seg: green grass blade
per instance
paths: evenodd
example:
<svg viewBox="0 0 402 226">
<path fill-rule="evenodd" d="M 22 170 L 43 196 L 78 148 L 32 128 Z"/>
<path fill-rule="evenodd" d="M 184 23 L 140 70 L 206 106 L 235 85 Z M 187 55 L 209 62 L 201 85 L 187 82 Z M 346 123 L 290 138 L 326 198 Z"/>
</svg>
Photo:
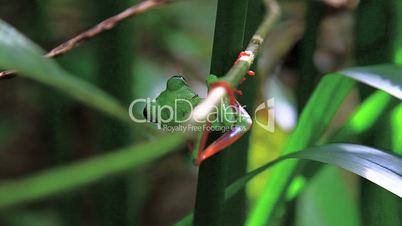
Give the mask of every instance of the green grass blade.
<svg viewBox="0 0 402 226">
<path fill-rule="evenodd" d="M 361 176 L 373 182 L 402 198 L 402 158 L 384 151 L 362 145 L 350 144 L 331 144 L 316 147 L 308 148 L 304 150 L 291 153 L 283 156 L 260 167 L 250 172 L 227 187 L 225 193 L 225 200 L 229 199 L 244 187 L 251 180 L 258 175 L 276 164 L 281 163 L 276 168 L 288 162 L 283 160 L 298 159 L 311 160 L 334 165 Z M 177 223 L 189 222 L 190 215 L 188 215 Z"/>
<path fill-rule="evenodd" d="M 331 121 L 344 99 L 353 87 L 354 83 L 352 80 L 342 77 L 332 75 L 323 78 L 314 92 L 301 115 L 298 125 L 290 138 L 284 151 L 285 154 L 298 150 L 303 149 L 316 142 L 323 133 Z M 264 191 L 255 207 L 251 212 L 246 225 L 264 225 L 267 220 L 271 215 L 279 199 L 285 192 L 297 163 L 296 161 L 291 161 L 283 164 L 273 169 L 272 173 L 269 179 L 269 183 L 265 186 Z"/>
<path fill-rule="evenodd" d="M 392 134 L 391 132 L 392 140 L 392 145 L 394 152 L 398 153 L 398 154 L 402 155 L 402 104 L 400 104 L 394 109 L 391 115 L 391 124 Z"/>
<path fill-rule="evenodd" d="M 28 177 L 11 181 L 4 181 L 0 183 L 0 208 L 3 208 L 15 205 L 39 200 L 54 195 L 84 186 L 127 171 L 154 160 L 159 157 L 173 150 L 181 144 L 183 139 L 181 134 L 166 136 L 152 142 L 119 149 L 103 155 L 97 156 L 87 160 L 83 160 L 79 162 L 56 168 L 44 171 Z"/>
<path fill-rule="evenodd" d="M 281 162 L 286 159 L 294 158 L 301 159 L 312 160 L 329 164 L 335 165 L 361 176 L 373 182 L 395 194 L 402 197 L 402 158 L 398 156 L 366 146 L 351 144 L 331 144 L 322 146 L 309 148 L 302 151 L 295 152 L 284 156 L 261 167 L 249 173 L 228 187 L 226 191 L 226 198 L 230 197 L 249 181 L 259 174 L 277 163 Z"/>
<path fill-rule="evenodd" d="M 48 59 L 43 57 L 44 51 L 39 47 L 3 21 L 0 19 L 0 67 L 14 69 L 20 74 L 36 81 L 52 87 L 64 93 L 85 104 L 105 113 L 115 117 L 125 122 L 131 122 L 129 118 L 128 109 L 123 106 L 114 98 L 95 86 L 64 71 L 54 60 Z M 110 75 L 112 80 L 113 75 Z"/>
<path fill-rule="evenodd" d="M 339 72 L 341 74 L 348 77 L 378 89 L 386 92 L 402 100 L 402 75 L 401 77 L 402 70 L 402 66 L 398 65 L 388 64 L 383 64 L 385 65 L 380 65 L 361 67 L 348 68 Z"/>
<path fill-rule="evenodd" d="M 335 134 L 331 140 L 333 142 L 339 142 L 344 141 L 354 135 L 363 133 L 373 126 L 377 120 L 384 111 L 391 101 L 392 97 L 388 94 L 382 91 L 377 91 L 370 96 L 362 103 L 358 107 L 347 121 Z"/>
<path fill-rule="evenodd" d="M 234 215 L 240 221 L 244 221 L 245 217 L 245 204 L 243 200 L 243 205 L 224 207 L 224 191 L 229 179 L 229 161 L 234 158 L 229 158 L 229 150 L 222 150 L 216 155 L 201 164 L 199 168 L 195 208 L 194 213 L 194 225 L 220 225 L 224 223 L 224 218 L 228 215 Z M 247 8 L 248 0 L 217 0 L 217 7 L 212 55 L 210 73 L 215 75 L 222 76 L 231 68 L 237 56 L 243 47 Z M 242 164 L 246 163 L 245 159 L 243 158 Z M 213 141 L 209 139 L 207 145 Z M 230 223 L 232 219 L 225 223 Z"/>
<path fill-rule="evenodd" d="M 392 65 L 380 65 L 375 66 L 352 68 L 344 70 L 338 73 L 325 76 L 319 84 L 301 115 L 300 120 L 297 126 L 283 152 L 285 154 L 306 148 L 316 143 L 328 126 L 339 107 L 346 96 L 352 88 L 354 83 L 350 78 L 378 88 L 398 98 L 402 99 L 402 77 L 400 77 L 402 70 L 402 66 Z M 274 169 L 262 195 L 256 206 L 251 212 L 250 217 L 247 222 L 247 225 L 258 225 L 265 224 L 283 195 L 292 178 L 297 162 L 287 162 Z"/>
<path fill-rule="evenodd" d="M 394 48 L 396 51 L 394 59 L 395 63 L 402 64 L 402 1 L 395 0 L 396 8 L 395 10 L 396 14 L 395 23 L 396 23 L 395 27 L 397 28 L 395 37 L 394 46 L 395 44 Z"/>
</svg>

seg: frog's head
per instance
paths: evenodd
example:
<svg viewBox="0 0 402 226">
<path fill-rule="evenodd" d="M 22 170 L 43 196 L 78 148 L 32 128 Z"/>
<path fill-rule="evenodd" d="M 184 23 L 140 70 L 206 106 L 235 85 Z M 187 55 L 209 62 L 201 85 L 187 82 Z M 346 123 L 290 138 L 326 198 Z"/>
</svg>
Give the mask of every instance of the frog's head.
<svg viewBox="0 0 402 226">
<path fill-rule="evenodd" d="M 185 120 L 191 111 L 201 100 L 199 96 L 189 87 L 187 81 L 181 76 L 172 76 L 167 82 L 166 89 L 160 93 L 153 103 L 152 101 L 150 105 L 144 108 L 144 117 L 155 123 L 160 123 L 161 125 L 165 125 L 174 126 L 179 124 Z"/>
</svg>

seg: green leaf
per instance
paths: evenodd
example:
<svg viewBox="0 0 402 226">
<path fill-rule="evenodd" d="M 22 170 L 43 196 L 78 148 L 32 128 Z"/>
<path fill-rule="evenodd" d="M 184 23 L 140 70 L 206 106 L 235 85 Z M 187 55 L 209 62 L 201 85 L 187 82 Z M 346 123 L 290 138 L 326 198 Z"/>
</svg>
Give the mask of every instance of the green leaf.
<svg viewBox="0 0 402 226">
<path fill-rule="evenodd" d="M 302 113 L 298 124 L 283 152 L 285 154 L 303 149 L 316 143 L 327 128 L 333 117 L 344 99 L 352 88 L 354 83 L 351 78 L 382 90 L 398 98 L 402 98 L 402 77 L 399 76 L 402 72 L 402 67 L 395 65 L 380 65 L 345 69 L 338 73 L 331 74 L 324 77 L 320 82 Z M 250 217 L 247 222 L 247 225 L 256 225 L 265 224 L 271 215 L 291 180 L 297 165 L 297 161 L 282 164 L 274 169 L 262 195 L 254 208 L 251 212 Z"/>
<path fill-rule="evenodd" d="M 222 150 L 221 152 L 203 163 L 199 168 L 196 199 L 194 214 L 194 225 L 220 225 L 224 222 L 230 225 L 234 221 L 238 223 L 245 220 L 245 206 L 244 197 L 239 197 L 239 201 L 235 205 L 223 206 L 225 187 L 231 179 L 229 172 L 233 172 L 234 176 L 240 176 L 243 172 L 239 172 L 239 169 L 245 169 L 246 162 L 246 158 L 242 157 L 243 152 L 239 152 L 231 157 L 229 150 Z M 230 77 L 227 73 L 232 67 L 236 57 L 243 48 L 244 44 L 244 37 L 248 0 L 218 0 L 215 29 L 211 62 L 210 73 L 220 76 Z M 206 144 L 209 145 L 212 141 L 210 137 Z M 238 169 L 231 169 L 236 165 Z M 231 162 L 235 163 L 233 165 L 229 164 Z"/>
<path fill-rule="evenodd" d="M 178 147 L 182 143 L 183 137 L 181 134 L 177 134 L 164 137 L 149 143 L 141 144 L 129 147 L 122 148 L 103 155 L 97 156 L 90 159 L 44 171 L 28 177 L 0 183 L 0 208 L 4 208 L 10 206 L 39 200 L 54 195 L 84 186 L 125 172 L 139 166 L 154 160 Z"/>
<path fill-rule="evenodd" d="M 392 145 L 394 152 L 402 155 L 402 103 L 395 108 L 391 114 L 391 124 L 392 134 L 391 132 L 392 140 Z"/>
<path fill-rule="evenodd" d="M 349 138 L 354 135 L 363 133 L 373 126 L 378 119 L 384 111 L 391 101 L 391 96 L 383 91 L 377 91 L 371 95 L 362 103 L 359 106 L 352 114 L 352 115 L 347 121 L 335 134 L 331 140 L 333 142 L 338 142 L 343 141 Z"/>
<path fill-rule="evenodd" d="M 399 99 L 402 99 L 402 75 L 401 77 L 402 70 L 402 66 L 390 64 L 383 64 L 385 65 L 380 65 L 361 67 L 356 67 L 343 70 L 338 73 L 353 79 L 360 82 L 386 92 L 394 96 Z"/>
<path fill-rule="evenodd" d="M 281 157 L 247 174 L 228 187 L 226 191 L 226 198 L 230 198 L 234 194 L 249 181 L 260 173 L 272 166 L 286 159 L 294 158 L 301 159 L 312 160 L 325 163 L 332 164 L 352 172 L 365 178 L 373 182 L 395 194 L 402 197 L 402 158 L 398 156 L 366 146 L 351 144 L 331 144 L 322 146 L 309 148 L 302 151 L 295 152 Z"/>
<path fill-rule="evenodd" d="M 52 87 L 64 93 L 85 104 L 105 113 L 115 117 L 125 122 L 131 122 L 127 108 L 121 105 L 116 99 L 95 86 L 77 77 L 73 76 L 61 68 L 54 60 L 43 57 L 44 51 L 2 20 L 0 20 L 0 67 L 15 69 L 21 75 Z M 110 74 L 112 83 L 113 76 Z"/>
<path fill-rule="evenodd" d="M 248 182 L 261 173 L 278 163 L 281 163 L 278 167 L 287 163 L 289 159 L 298 159 L 311 160 L 334 165 L 354 173 L 371 181 L 393 193 L 402 198 L 402 158 L 398 156 L 373 148 L 361 145 L 351 144 L 331 144 L 316 147 L 308 148 L 304 150 L 291 153 L 283 156 L 260 167 L 250 172 L 227 187 L 225 193 L 225 200 L 229 199 L 244 187 Z M 177 223 L 183 224 L 185 222 L 189 222 L 189 216 L 187 216 Z M 255 224 L 259 226 L 264 224 Z"/>
<path fill-rule="evenodd" d="M 394 59 L 395 63 L 402 64 L 402 1 L 395 1 L 396 7 L 394 12 L 396 13 L 396 17 L 394 20 L 396 30 L 394 40 L 394 48 L 396 51 Z"/>
<path fill-rule="evenodd" d="M 331 75 L 323 78 L 314 92 L 301 115 L 300 120 L 295 130 L 291 136 L 283 152 L 285 154 L 298 150 L 303 149 L 316 142 L 324 132 L 344 99 L 353 87 L 354 82 L 347 78 Z M 274 169 L 269 178 L 269 183 L 265 186 L 264 191 L 255 207 L 251 212 L 246 225 L 264 225 L 268 218 L 272 213 L 279 198 L 286 189 L 297 163 L 296 161 L 283 163 Z"/>
</svg>

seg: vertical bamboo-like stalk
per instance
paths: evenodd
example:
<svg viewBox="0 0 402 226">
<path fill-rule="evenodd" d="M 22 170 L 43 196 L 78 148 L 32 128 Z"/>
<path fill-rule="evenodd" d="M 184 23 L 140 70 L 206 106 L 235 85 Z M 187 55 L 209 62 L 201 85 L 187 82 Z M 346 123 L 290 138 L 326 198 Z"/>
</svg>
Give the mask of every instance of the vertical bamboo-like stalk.
<svg viewBox="0 0 402 226">
<path fill-rule="evenodd" d="M 314 54 L 316 49 L 318 36 L 319 34 L 322 19 L 324 15 L 324 3 L 319 1 L 308 1 L 307 6 L 305 18 L 305 32 L 298 49 L 299 53 L 298 60 L 298 72 L 299 76 L 297 89 L 298 105 L 299 112 L 302 111 L 310 96 L 313 91 L 318 80 L 318 72 L 316 67 L 314 63 Z"/>
<path fill-rule="evenodd" d="M 227 184 L 230 184 L 240 177 L 245 174 L 247 169 L 248 155 L 250 133 L 246 133 L 243 137 L 227 150 L 230 154 L 228 157 L 228 171 Z M 224 214 L 225 224 L 230 225 L 243 225 L 246 217 L 246 193 L 244 188 L 229 200 L 226 200 Z M 244 37 L 244 48 L 246 48 L 247 40 L 251 39 L 258 27 L 264 15 L 264 5 L 262 1 L 248 1 L 246 25 Z M 243 95 L 238 97 L 239 102 L 246 106 L 247 111 L 253 116 L 257 91 L 256 87 L 258 87 L 257 83 L 258 79 L 257 77 L 248 77 L 246 81 L 242 83 L 239 87 L 243 92 Z M 257 70 L 256 60 L 252 67 L 253 70 Z M 257 75 L 258 77 L 258 70 Z"/>
<path fill-rule="evenodd" d="M 385 0 L 380 2 L 375 0 L 368 0 L 364 1 L 361 1 L 356 13 L 355 38 L 355 52 L 357 64 L 362 66 L 366 65 L 384 63 L 388 63 L 393 60 L 394 50 L 393 42 L 395 31 L 395 4 L 394 2 L 398 0 Z"/>
<path fill-rule="evenodd" d="M 374 64 L 389 63 L 393 61 L 395 52 L 394 40 L 396 31 L 395 8 L 397 0 L 388 0 L 382 1 L 368 0 L 366 1 L 361 1 L 357 11 L 356 24 L 356 36 L 355 40 L 356 58 L 357 65 L 369 65 Z M 396 225 L 400 225 L 400 219 L 398 210 L 399 198 L 366 180 L 362 180 L 361 196 L 362 216 L 363 225 L 387 225 L 391 226 Z M 377 135 L 373 132 L 370 137 L 366 138 L 364 141 L 365 144 L 370 144 L 377 147 L 379 140 Z M 368 96 L 373 90 L 365 87 L 361 87 L 361 92 L 362 96 Z M 381 126 L 382 130 L 385 127 Z"/>
<path fill-rule="evenodd" d="M 211 67 L 211 73 L 222 77 L 230 68 L 244 45 L 243 41 L 246 17 L 247 4 L 247 0 L 219 0 L 218 4 L 215 28 L 214 40 Z M 227 159 L 228 153 L 226 149 L 217 154 L 200 165 L 196 201 L 194 216 L 194 225 L 221 225 L 224 221 L 223 217 L 224 201 L 224 192 L 227 182 L 227 175 L 232 172 L 227 171 Z"/>
<path fill-rule="evenodd" d="M 132 70 L 133 54 L 134 50 L 132 36 L 131 23 L 127 21 L 121 24 L 114 29 L 100 36 L 95 40 L 96 48 L 97 83 L 102 89 L 111 94 L 128 106 L 131 98 Z M 98 225 L 108 226 L 121 225 L 125 225 L 127 217 L 126 211 L 127 189 L 127 182 L 125 178 L 106 182 L 98 186 L 98 190 L 95 192 L 96 196 L 95 201 L 96 214 Z M 127 126 L 99 114 L 96 119 L 95 140 L 95 150 L 100 150 L 104 151 L 116 148 L 129 142 L 129 131 Z M 113 0 L 104 0 L 102 1 L 93 1 L 93 5 L 95 10 L 95 19 L 97 22 L 102 20 L 121 11 L 129 6 L 130 1 L 126 0 L 117 1 Z"/>
<path fill-rule="evenodd" d="M 37 91 L 43 95 L 43 103 L 42 103 L 45 122 L 45 132 L 46 140 L 45 144 L 48 151 L 48 155 L 53 165 L 61 165 L 72 160 L 75 154 L 68 150 L 74 150 L 73 145 L 70 127 L 68 126 L 70 122 L 66 119 L 71 111 L 70 101 L 65 98 L 62 94 L 54 93 L 51 89 L 44 87 L 45 88 Z M 29 29 L 28 33 L 30 37 L 42 47 L 47 48 L 51 39 L 51 33 L 47 24 L 48 19 L 47 17 L 44 3 L 39 1 L 31 1 L 27 0 L 22 3 L 31 16 L 27 18 Z M 60 215 L 63 224 L 70 225 L 80 224 L 80 197 L 69 196 L 58 199 L 54 207 Z"/>
</svg>

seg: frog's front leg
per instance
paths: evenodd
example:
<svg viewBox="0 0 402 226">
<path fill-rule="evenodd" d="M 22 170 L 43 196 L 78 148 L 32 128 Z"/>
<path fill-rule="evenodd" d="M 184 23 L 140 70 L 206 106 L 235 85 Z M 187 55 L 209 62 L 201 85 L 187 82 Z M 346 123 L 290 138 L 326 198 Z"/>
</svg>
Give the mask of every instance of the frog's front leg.
<svg viewBox="0 0 402 226">
<path fill-rule="evenodd" d="M 211 144 L 204 150 L 202 152 L 203 146 L 203 142 L 206 142 L 202 140 L 200 146 L 201 150 L 198 151 L 198 156 L 194 163 L 199 166 L 204 160 L 212 156 L 217 153 L 221 150 L 229 146 L 235 142 L 247 132 L 251 127 L 252 121 L 250 116 L 245 109 L 238 104 L 237 108 L 239 112 L 240 119 L 238 123 L 234 124 L 229 131 L 225 133 L 219 138 Z M 208 131 L 204 131 L 204 134 L 208 134 Z"/>
</svg>

